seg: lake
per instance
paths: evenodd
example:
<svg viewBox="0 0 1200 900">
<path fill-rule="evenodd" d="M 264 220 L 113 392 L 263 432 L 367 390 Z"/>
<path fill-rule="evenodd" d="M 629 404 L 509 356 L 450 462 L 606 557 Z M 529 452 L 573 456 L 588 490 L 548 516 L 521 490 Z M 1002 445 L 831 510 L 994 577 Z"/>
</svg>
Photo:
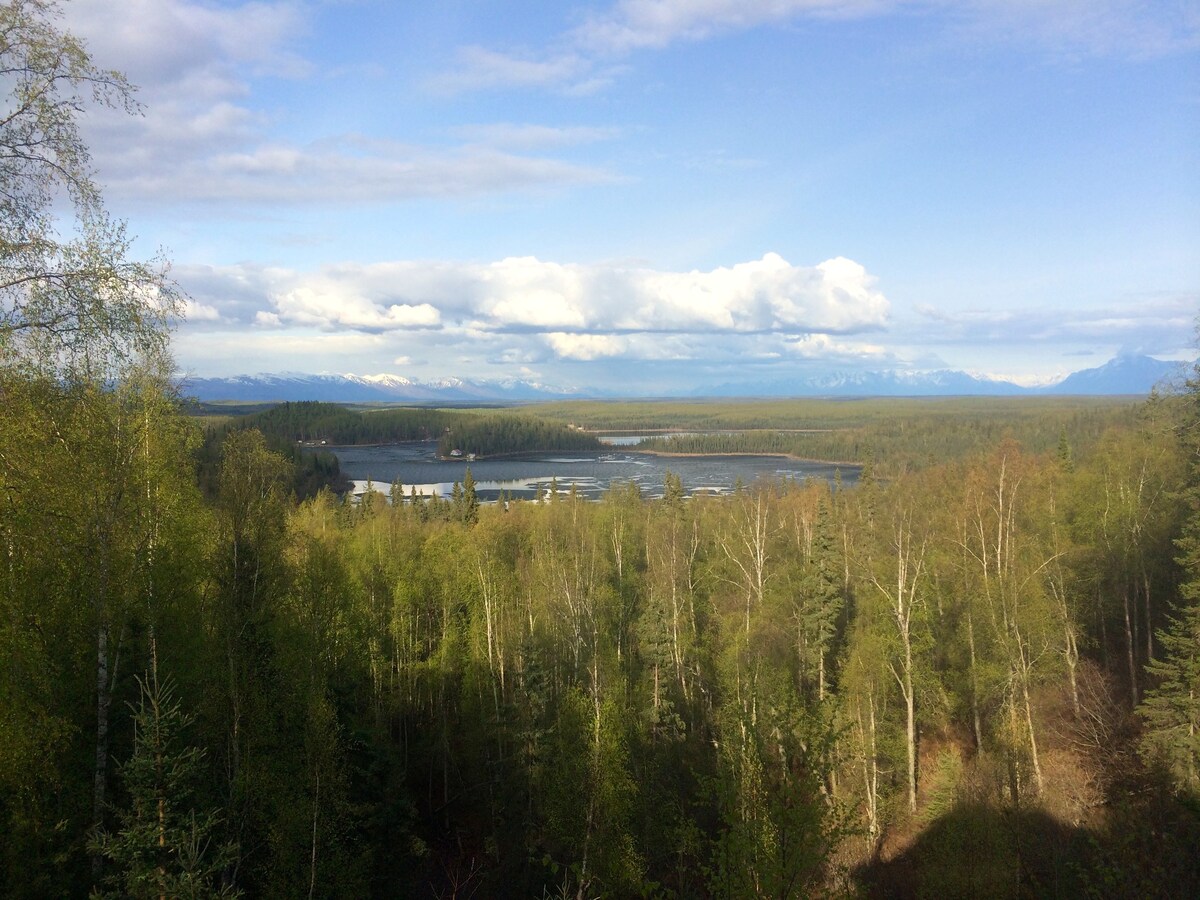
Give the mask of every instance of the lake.
<svg viewBox="0 0 1200 900">
<path fill-rule="evenodd" d="M 666 470 L 679 475 L 686 495 L 701 493 L 720 495 L 730 493 L 739 479 L 747 485 L 759 479 L 832 479 L 840 467 L 844 483 L 851 484 L 857 479 L 859 468 L 795 460 L 780 456 L 688 456 L 666 457 L 640 453 L 614 446 L 598 451 L 533 454 L 516 458 L 493 458 L 474 460 L 439 460 L 434 441 L 377 446 L 334 446 L 322 448 L 338 456 L 343 473 L 355 483 L 355 493 L 365 490 L 368 481 L 385 494 L 394 480 L 402 483 L 407 496 L 415 485 L 419 494 L 449 497 L 455 480 L 461 483 L 469 466 L 476 483 L 477 495 L 481 501 L 496 501 L 501 491 L 514 498 L 533 499 L 546 491 L 555 479 L 561 492 L 573 486 L 582 496 L 598 500 L 612 485 L 634 482 L 646 498 L 662 497 Z"/>
</svg>

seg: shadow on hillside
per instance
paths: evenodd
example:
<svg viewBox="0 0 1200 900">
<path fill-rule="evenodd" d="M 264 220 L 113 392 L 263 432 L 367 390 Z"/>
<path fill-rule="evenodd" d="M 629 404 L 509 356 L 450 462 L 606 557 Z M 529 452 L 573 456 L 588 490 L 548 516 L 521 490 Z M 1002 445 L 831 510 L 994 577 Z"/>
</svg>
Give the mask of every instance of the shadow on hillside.
<svg viewBox="0 0 1200 900">
<path fill-rule="evenodd" d="M 907 850 L 888 860 L 869 863 L 853 873 L 865 896 L 895 898 L 971 898 L 980 897 L 1095 898 L 1200 897 L 1200 818 L 1192 809 L 1166 796 L 1149 794 L 1108 807 L 1108 825 L 1099 832 L 1066 824 L 1037 809 L 1012 810 L 981 804 L 960 804 L 926 828 Z"/>
<path fill-rule="evenodd" d="M 1041 811 L 1000 809 L 982 804 L 960 804 L 928 826 L 907 850 L 886 861 L 878 861 L 861 868 L 855 875 L 871 897 L 1078 897 L 1085 893 L 1079 879 L 1079 862 L 1091 854 L 1094 843 L 1086 830 L 1067 826 Z"/>
</svg>

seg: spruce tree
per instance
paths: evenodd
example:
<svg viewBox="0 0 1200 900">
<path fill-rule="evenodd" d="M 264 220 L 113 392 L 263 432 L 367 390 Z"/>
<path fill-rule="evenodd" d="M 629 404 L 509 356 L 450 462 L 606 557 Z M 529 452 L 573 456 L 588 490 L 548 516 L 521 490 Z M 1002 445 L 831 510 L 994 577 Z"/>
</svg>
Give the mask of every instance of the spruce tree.
<svg viewBox="0 0 1200 900">
<path fill-rule="evenodd" d="M 461 499 L 462 507 L 462 520 L 468 524 L 474 524 L 478 518 L 479 502 L 477 498 L 475 481 L 469 466 L 465 473 L 462 485 Z"/>
<path fill-rule="evenodd" d="M 1191 466 L 1185 498 L 1188 504 L 1188 517 L 1181 536 L 1175 541 L 1182 554 L 1176 559 L 1185 574 L 1180 590 L 1181 605 L 1169 626 L 1158 635 L 1162 656 L 1148 665 L 1149 672 L 1159 680 L 1159 684 L 1148 692 L 1139 710 L 1148 725 L 1142 748 L 1152 760 L 1163 765 L 1178 788 L 1194 796 L 1200 796 L 1200 367 L 1199 363 L 1186 384 L 1187 390 L 1182 399 L 1182 416 L 1177 428 L 1185 454 Z"/>
<path fill-rule="evenodd" d="M 208 898 L 237 896 L 218 885 L 219 872 L 232 856 L 229 845 L 213 845 L 213 833 L 219 821 L 214 811 L 197 811 L 191 804 L 194 787 L 204 760 L 204 751 L 182 743 L 181 734 L 192 719 L 183 713 L 169 678 L 160 682 L 155 673 L 139 681 L 142 694 L 134 711 L 135 740 L 132 756 L 120 769 L 129 798 L 128 806 L 118 811 L 118 829 L 99 833 L 93 840 L 95 851 L 109 861 L 113 869 L 106 880 L 107 891 L 94 892 L 93 897 L 162 898 Z"/>
</svg>

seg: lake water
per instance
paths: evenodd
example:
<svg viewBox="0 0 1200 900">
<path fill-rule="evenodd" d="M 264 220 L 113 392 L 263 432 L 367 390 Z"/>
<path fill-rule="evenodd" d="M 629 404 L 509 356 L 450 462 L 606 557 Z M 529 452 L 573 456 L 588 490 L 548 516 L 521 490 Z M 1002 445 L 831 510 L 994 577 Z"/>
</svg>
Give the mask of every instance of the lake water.
<svg viewBox="0 0 1200 900">
<path fill-rule="evenodd" d="M 437 458 L 435 442 L 414 442 L 387 446 L 321 448 L 337 454 L 344 474 L 355 482 L 356 493 L 364 490 L 368 481 L 385 494 L 394 480 L 402 483 L 407 496 L 415 485 L 419 494 L 449 497 L 454 481 L 462 482 L 467 468 L 471 469 L 480 501 L 495 501 L 501 491 L 515 498 L 534 499 L 556 481 L 561 492 L 573 486 L 584 497 L 598 500 L 612 485 L 634 482 L 646 498 L 661 498 L 667 469 L 679 476 L 686 493 L 728 494 L 739 480 L 748 485 L 759 479 L 833 479 L 837 465 L 815 462 L 803 462 L 779 456 L 705 456 L 663 457 L 626 450 L 616 446 L 599 451 L 552 453 L 511 458 L 445 461 Z M 841 466 L 844 483 L 854 483 L 859 468 Z"/>
</svg>

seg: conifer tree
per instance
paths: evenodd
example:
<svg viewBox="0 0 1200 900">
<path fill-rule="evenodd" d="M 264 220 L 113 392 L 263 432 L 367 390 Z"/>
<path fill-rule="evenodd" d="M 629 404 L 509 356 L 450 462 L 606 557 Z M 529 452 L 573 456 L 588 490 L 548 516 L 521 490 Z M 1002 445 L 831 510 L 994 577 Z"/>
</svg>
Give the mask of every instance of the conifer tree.
<svg viewBox="0 0 1200 900">
<path fill-rule="evenodd" d="M 1178 788 L 1200 797 L 1200 368 L 1198 364 L 1187 384 L 1187 391 L 1182 399 L 1182 416 L 1177 430 L 1190 465 L 1189 482 L 1185 495 L 1188 506 L 1188 515 L 1182 536 L 1176 542 L 1181 554 L 1177 560 L 1184 570 L 1184 581 L 1180 588 L 1181 606 L 1168 627 L 1159 633 L 1160 658 L 1151 662 L 1147 668 L 1160 682 L 1149 692 L 1139 710 L 1148 725 L 1142 748 L 1165 766 Z"/>
<path fill-rule="evenodd" d="M 118 812 L 118 829 L 98 834 L 94 842 L 96 850 L 114 865 L 106 881 L 108 890 L 96 893 L 93 897 L 163 898 L 211 898 L 236 896 L 236 892 L 218 885 L 219 871 L 231 859 L 232 847 L 215 843 L 214 832 L 218 823 L 216 811 L 197 811 L 190 803 L 205 755 L 203 750 L 183 744 L 182 735 L 192 718 L 183 713 L 170 679 L 159 680 L 155 671 L 139 681 L 141 696 L 134 712 L 134 753 L 121 767 L 121 775 L 129 796 L 129 805 Z"/>
<path fill-rule="evenodd" d="M 461 489 L 462 519 L 465 523 L 473 525 L 478 521 L 479 503 L 476 493 L 476 484 L 469 466 L 465 473 Z"/>
</svg>

